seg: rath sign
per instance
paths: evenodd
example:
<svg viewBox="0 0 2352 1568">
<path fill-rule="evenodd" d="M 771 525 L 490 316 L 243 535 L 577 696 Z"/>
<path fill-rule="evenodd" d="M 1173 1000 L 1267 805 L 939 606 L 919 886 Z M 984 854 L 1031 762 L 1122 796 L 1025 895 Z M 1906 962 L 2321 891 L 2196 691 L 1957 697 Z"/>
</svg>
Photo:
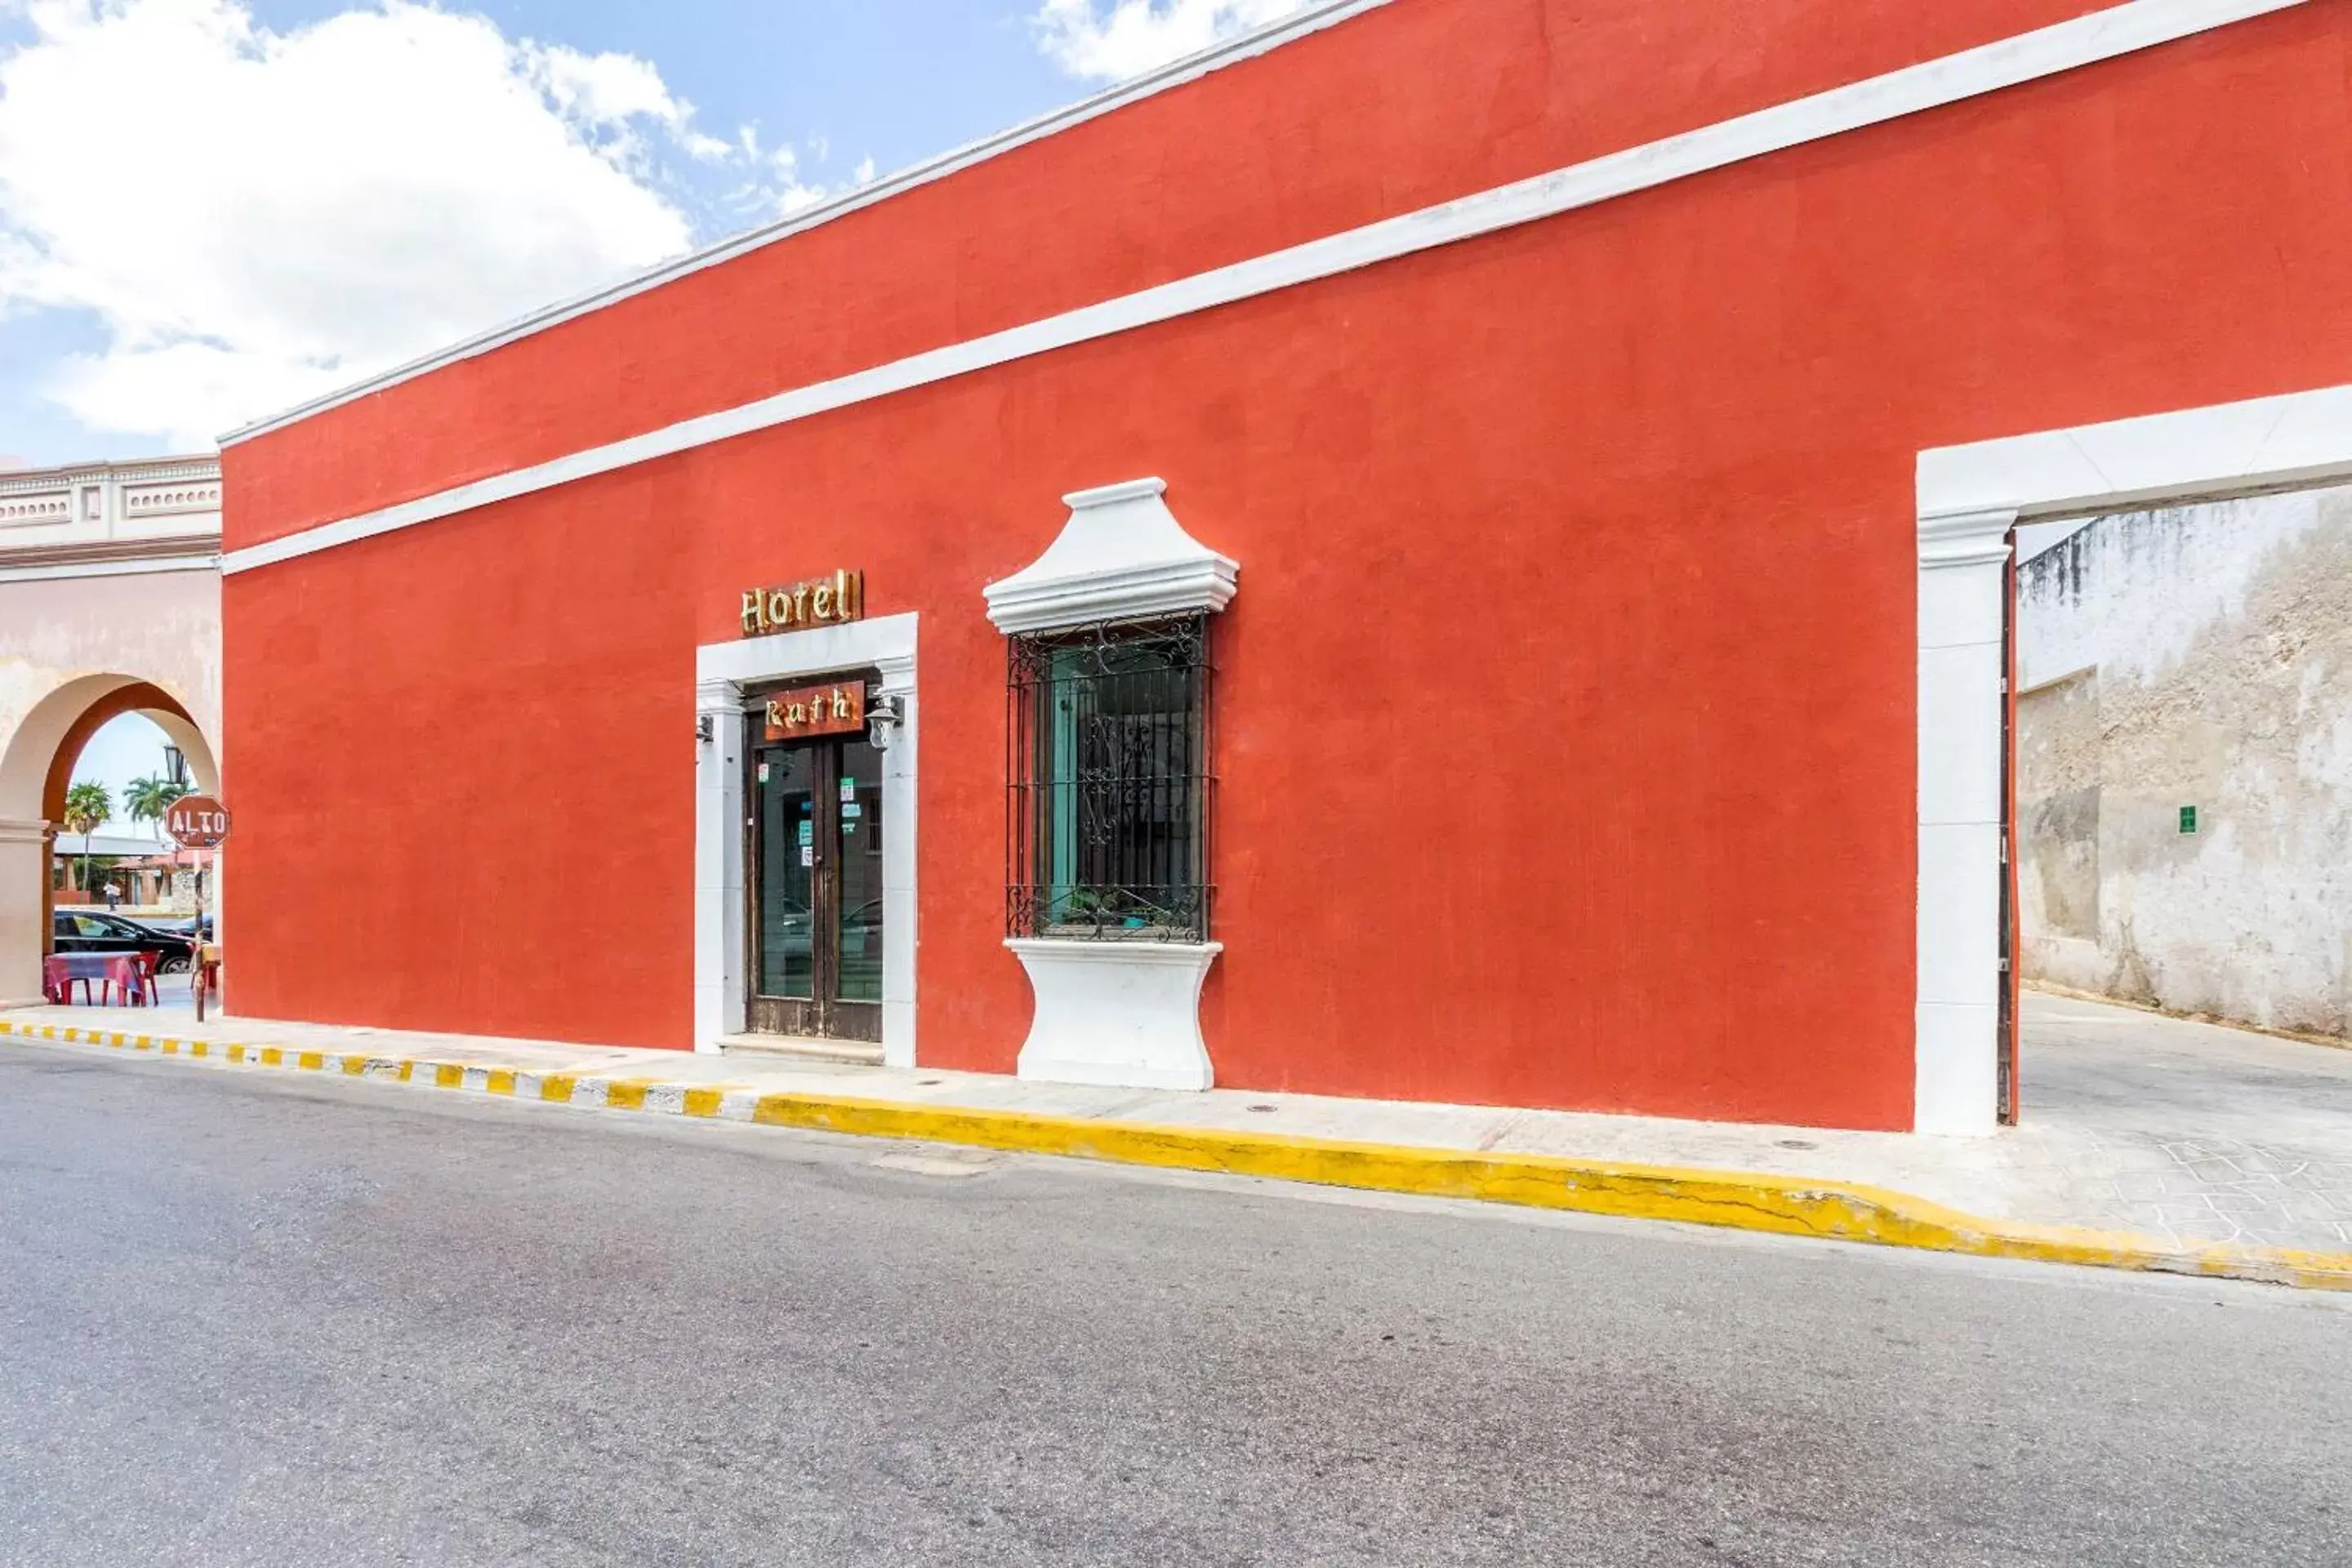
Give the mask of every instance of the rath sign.
<svg viewBox="0 0 2352 1568">
<path fill-rule="evenodd" d="M 182 796 L 167 809 L 163 821 L 164 831 L 184 848 L 213 848 L 224 842 L 230 833 L 231 818 L 226 807 L 215 798 L 199 794 Z"/>
<path fill-rule="evenodd" d="M 864 728 L 866 721 L 864 683 L 856 679 L 772 693 L 766 700 L 764 734 L 770 742 L 858 731 Z"/>
</svg>

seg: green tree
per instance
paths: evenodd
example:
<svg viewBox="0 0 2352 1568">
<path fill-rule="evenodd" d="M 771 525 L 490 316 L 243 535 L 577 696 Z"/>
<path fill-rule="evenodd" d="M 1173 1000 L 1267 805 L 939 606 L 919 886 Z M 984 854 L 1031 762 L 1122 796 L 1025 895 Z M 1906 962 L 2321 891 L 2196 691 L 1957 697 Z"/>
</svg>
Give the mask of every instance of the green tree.
<svg viewBox="0 0 2352 1568">
<path fill-rule="evenodd" d="M 82 891 L 89 892 L 90 839 L 97 826 L 102 825 L 112 814 L 112 802 L 110 793 L 102 784 L 88 780 L 73 783 L 67 792 L 61 822 L 68 831 L 81 835 L 85 841 L 82 858 Z"/>
<path fill-rule="evenodd" d="M 191 792 L 191 786 L 163 777 L 148 777 L 131 781 L 127 787 L 124 805 L 130 819 L 134 823 L 147 822 L 160 824 L 174 802 Z"/>
</svg>

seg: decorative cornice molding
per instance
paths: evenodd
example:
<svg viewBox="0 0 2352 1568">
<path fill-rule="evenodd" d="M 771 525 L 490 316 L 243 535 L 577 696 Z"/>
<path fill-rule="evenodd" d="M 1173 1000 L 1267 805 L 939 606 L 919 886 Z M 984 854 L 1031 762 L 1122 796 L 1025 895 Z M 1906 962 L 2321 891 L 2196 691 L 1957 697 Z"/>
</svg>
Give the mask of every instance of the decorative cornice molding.
<svg viewBox="0 0 2352 1568">
<path fill-rule="evenodd" d="M 195 572 L 219 572 L 218 534 L 88 544 L 0 549 L 0 583 Z"/>
<path fill-rule="evenodd" d="M 991 622 L 1007 635 L 1056 629 L 1101 622 L 1223 610 L 1236 590 L 1238 563 L 1191 537 L 1164 502 L 1165 483 L 1154 477 L 1073 493 L 1063 499 L 1072 510 L 1059 534 L 1035 563 L 983 589 Z"/>
<path fill-rule="evenodd" d="M 219 463 L 215 458 L 169 458 L 0 473 L 0 581 L 126 574 L 131 573 L 218 568 L 222 485 Z"/>
<path fill-rule="evenodd" d="M 20 546 L 6 546 L 5 534 L 0 534 L 0 567 L 63 566 L 111 562 L 145 563 L 187 558 L 216 563 L 221 537 L 215 531 L 203 533 L 179 533 Z"/>
<path fill-rule="evenodd" d="M 2019 519 L 2016 508 L 2006 508 L 1922 517 L 1918 520 L 1919 559 L 1923 568 L 1972 565 L 2007 561 L 2012 549 L 2008 537 Z"/>
<path fill-rule="evenodd" d="M 198 572 L 218 574 L 221 558 L 212 555 L 151 560 L 110 561 L 69 565 L 17 567 L 0 563 L 0 583 L 147 575 Z"/>
<path fill-rule="evenodd" d="M 737 437 L 1538 221 L 1789 149 L 1901 119 L 2308 3 L 2305 0 L 2125 0 L 2110 8 L 1457 199 L 978 338 L 922 353 L 368 512 L 352 515 L 229 552 L 223 570 L 233 575 Z M 233 436 L 236 440 L 291 421 L 313 407 Z M 1327 24 L 1347 7 L 1305 15 Z"/>
<path fill-rule="evenodd" d="M 76 486 L 115 482 L 127 485 L 218 480 L 221 471 L 218 457 L 197 455 L 75 464 L 68 466 L 0 471 L 0 496 L 68 489 Z"/>
<path fill-rule="evenodd" d="M 856 621 L 700 646 L 697 648 L 697 691 L 719 682 L 742 683 L 805 674 L 814 675 L 893 662 L 910 673 L 916 657 L 919 619 L 918 612 L 904 612 Z"/>
</svg>

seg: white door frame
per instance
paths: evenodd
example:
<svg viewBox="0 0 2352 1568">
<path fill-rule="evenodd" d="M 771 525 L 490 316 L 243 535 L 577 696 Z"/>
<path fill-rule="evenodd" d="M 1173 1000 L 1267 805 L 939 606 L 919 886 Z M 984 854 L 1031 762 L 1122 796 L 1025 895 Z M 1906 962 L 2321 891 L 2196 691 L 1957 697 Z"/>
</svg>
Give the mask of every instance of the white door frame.
<svg viewBox="0 0 2352 1568">
<path fill-rule="evenodd" d="M 881 696 L 898 699 L 899 720 L 882 761 L 882 811 L 884 834 L 882 1044 L 886 1065 L 915 1066 L 917 908 L 916 890 L 918 712 L 915 665 L 918 615 L 908 613 L 803 631 L 755 637 L 697 647 L 696 704 L 698 727 L 695 832 L 694 1048 L 712 1052 L 746 1027 L 746 901 L 743 692 L 747 684 L 871 667 L 879 669 Z"/>
<path fill-rule="evenodd" d="M 2352 479 L 2352 384 L 1922 451 L 1916 465 L 1918 578 L 1918 836 L 1915 1127 L 1919 1132 L 1988 1134 L 1995 1130 L 2000 1018 L 2000 910 L 2005 592 L 2009 531 L 2018 523 Z"/>
</svg>

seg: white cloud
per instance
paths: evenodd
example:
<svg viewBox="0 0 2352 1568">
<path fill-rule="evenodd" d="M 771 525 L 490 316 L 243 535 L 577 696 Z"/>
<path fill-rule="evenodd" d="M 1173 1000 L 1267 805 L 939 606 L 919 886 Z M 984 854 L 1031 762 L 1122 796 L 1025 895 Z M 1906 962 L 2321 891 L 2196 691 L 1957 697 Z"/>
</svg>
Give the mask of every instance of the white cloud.
<svg viewBox="0 0 2352 1568">
<path fill-rule="evenodd" d="M 634 57 L 611 53 L 588 56 L 562 46 L 544 46 L 526 40 L 518 52 L 560 109 L 601 125 L 619 125 L 636 116 L 650 116 L 676 130 L 691 115 L 691 108 L 672 97 L 654 66 Z"/>
<path fill-rule="evenodd" d="M 1234 35 L 1270 23 L 1302 8 L 1308 0 L 1111 0 L 1107 7 L 1098 0 L 1045 0 L 1032 18 L 1043 51 L 1069 76 L 1106 81 L 1124 80 Z"/>
<path fill-rule="evenodd" d="M 0 60 L 0 313 L 47 308 L 89 312 L 106 335 L 103 351 L 49 368 L 45 390 L 88 427 L 166 436 L 177 447 L 204 447 L 219 431 L 686 249 L 693 226 L 666 191 L 663 155 L 749 167 L 754 185 L 780 204 L 807 191 L 795 164 L 693 129 L 693 111 L 643 59 L 507 39 L 488 19 L 392 0 L 283 34 L 257 26 L 243 0 L 32 0 L 20 8 L 30 39 Z"/>
<path fill-rule="evenodd" d="M 770 150 L 762 147 L 756 127 L 740 126 L 730 154 L 746 168 L 745 179 L 724 198 L 730 212 L 754 224 L 803 210 L 827 198 L 835 192 L 822 183 L 812 183 L 803 177 L 800 151 L 788 143 Z M 822 138 L 812 138 L 811 148 L 822 163 L 829 151 Z M 871 167 L 870 158 L 859 166 Z"/>
</svg>

